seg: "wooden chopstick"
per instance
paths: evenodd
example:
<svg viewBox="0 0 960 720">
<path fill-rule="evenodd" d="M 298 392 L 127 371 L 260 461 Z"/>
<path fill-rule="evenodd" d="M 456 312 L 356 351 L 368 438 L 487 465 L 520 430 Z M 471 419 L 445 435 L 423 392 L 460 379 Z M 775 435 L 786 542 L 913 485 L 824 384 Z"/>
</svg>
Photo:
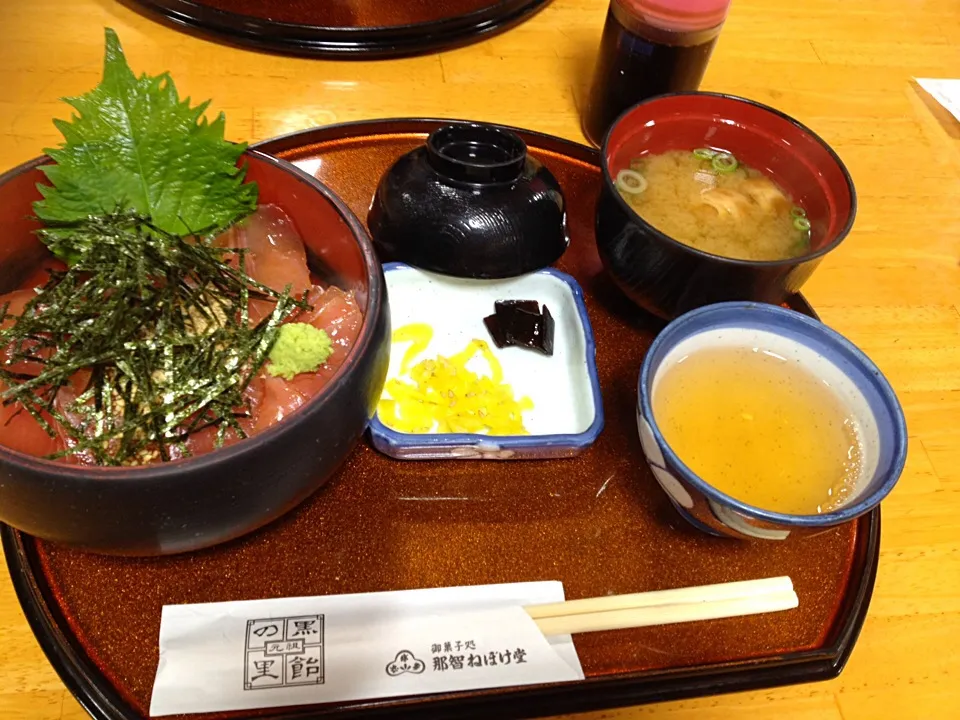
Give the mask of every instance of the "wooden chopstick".
<svg viewBox="0 0 960 720">
<path fill-rule="evenodd" d="M 575 600 L 566 602 L 529 606 L 525 608 L 545 635 L 572 634 L 706 620 L 788 610 L 798 606 L 798 599 L 788 576 L 767 579 L 683 588 L 661 591 Z"/>
<path fill-rule="evenodd" d="M 788 592 L 793 590 L 792 580 L 787 575 L 764 579 L 679 588 L 666 590 L 591 598 L 555 603 L 525 606 L 526 611 L 533 619 L 633 608 L 696 602 L 702 602 L 749 597 L 778 592 Z"/>
</svg>

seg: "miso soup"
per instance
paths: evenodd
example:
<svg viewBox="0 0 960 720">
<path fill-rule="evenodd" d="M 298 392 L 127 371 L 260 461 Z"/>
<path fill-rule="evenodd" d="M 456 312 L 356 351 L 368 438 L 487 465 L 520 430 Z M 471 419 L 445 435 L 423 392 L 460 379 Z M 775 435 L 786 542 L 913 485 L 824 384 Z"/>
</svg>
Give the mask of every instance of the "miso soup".
<svg viewBox="0 0 960 720">
<path fill-rule="evenodd" d="M 660 154 L 643 155 L 631 161 L 630 167 L 619 172 L 616 181 L 618 192 L 644 220 L 674 240 L 709 253 L 730 258 L 759 261 L 783 259 L 803 255 L 810 250 L 810 223 L 803 208 L 796 204 L 780 186 L 759 170 L 746 166 L 731 154 L 708 148 L 691 151 L 670 151 Z"/>
<path fill-rule="evenodd" d="M 814 515 L 836 510 L 853 496 L 863 465 L 861 435 L 856 417 L 833 388 L 795 360 L 758 345 L 707 346 L 690 352 L 662 370 L 655 381 L 652 400 L 654 418 L 668 445 L 696 475 L 722 492 L 754 507 L 789 514 Z"/>
</svg>

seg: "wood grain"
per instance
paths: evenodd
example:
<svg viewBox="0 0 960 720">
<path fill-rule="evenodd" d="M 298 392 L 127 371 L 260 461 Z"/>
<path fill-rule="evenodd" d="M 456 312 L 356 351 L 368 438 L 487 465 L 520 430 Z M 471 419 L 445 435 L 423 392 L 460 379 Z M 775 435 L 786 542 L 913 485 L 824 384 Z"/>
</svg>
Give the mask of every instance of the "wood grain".
<svg viewBox="0 0 960 720">
<path fill-rule="evenodd" d="M 855 229 L 842 247 L 827 259 L 804 290 L 825 321 L 858 343 L 887 373 L 906 409 L 911 444 L 907 468 L 899 486 L 885 504 L 881 566 L 871 611 L 850 663 L 840 679 L 825 683 L 582 715 L 585 720 L 718 720 L 745 716 L 799 720 L 870 720 L 960 717 L 960 659 L 953 642 L 960 634 L 960 190 L 960 125 L 917 88 L 911 78 L 960 75 L 960 5 L 954 0 L 809 0 L 736 0 L 703 86 L 767 101 L 809 125 L 831 143 L 851 169 L 859 193 L 860 211 Z M 68 114 L 58 98 L 86 91 L 99 80 L 103 25 L 117 28 L 135 70 L 154 72 L 170 69 L 183 95 L 213 99 L 213 106 L 227 112 L 230 138 L 254 140 L 320 124 L 376 117 L 417 116 L 459 117 L 507 123 L 581 140 L 577 109 L 588 81 L 606 8 L 606 0 L 557 0 L 525 24 L 475 46 L 423 57 L 390 61 L 336 62 L 284 57 L 225 46 L 166 27 L 113 0 L 33 0 L 4 3 L 0 55 L 0 169 L 25 161 L 59 140 L 50 118 Z M 6 720 L 78 719 L 86 716 L 47 663 L 21 613 L 6 575 L 0 582 L 0 716 Z"/>
</svg>

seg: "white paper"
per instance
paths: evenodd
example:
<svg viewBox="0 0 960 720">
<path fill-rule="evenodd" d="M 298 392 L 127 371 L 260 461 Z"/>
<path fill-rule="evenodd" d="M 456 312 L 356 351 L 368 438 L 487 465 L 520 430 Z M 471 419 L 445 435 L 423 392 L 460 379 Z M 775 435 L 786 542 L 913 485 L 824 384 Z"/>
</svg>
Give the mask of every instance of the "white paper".
<svg viewBox="0 0 960 720">
<path fill-rule="evenodd" d="M 544 637 L 522 606 L 564 600 L 561 582 L 540 582 L 376 593 L 164 606 L 159 639 L 160 657 L 150 708 L 151 716 L 335 702 L 496 687 L 580 680 L 584 677 L 571 636 Z"/>
<path fill-rule="evenodd" d="M 311 158 L 306 160 L 294 161 L 293 164 L 303 171 L 312 176 L 316 177 L 317 173 L 322 165 L 322 158 Z"/>
<path fill-rule="evenodd" d="M 916 78 L 917 83 L 934 98 L 960 122 L 960 79 L 942 79 Z"/>
</svg>

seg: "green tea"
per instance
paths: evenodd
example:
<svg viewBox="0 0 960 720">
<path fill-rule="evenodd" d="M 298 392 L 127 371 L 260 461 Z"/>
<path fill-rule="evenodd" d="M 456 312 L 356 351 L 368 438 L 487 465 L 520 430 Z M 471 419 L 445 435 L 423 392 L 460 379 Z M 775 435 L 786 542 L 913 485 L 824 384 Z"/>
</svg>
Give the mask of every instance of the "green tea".
<svg viewBox="0 0 960 720">
<path fill-rule="evenodd" d="M 834 511 L 850 497 L 861 471 L 862 448 L 855 418 L 837 394 L 827 384 L 796 362 L 760 348 L 734 345 L 698 349 L 664 371 L 653 388 L 653 415 L 668 444 L 693 472 L 720 491 L 750 505 L 780 513 L 810 515 Z"/>
</svg>

